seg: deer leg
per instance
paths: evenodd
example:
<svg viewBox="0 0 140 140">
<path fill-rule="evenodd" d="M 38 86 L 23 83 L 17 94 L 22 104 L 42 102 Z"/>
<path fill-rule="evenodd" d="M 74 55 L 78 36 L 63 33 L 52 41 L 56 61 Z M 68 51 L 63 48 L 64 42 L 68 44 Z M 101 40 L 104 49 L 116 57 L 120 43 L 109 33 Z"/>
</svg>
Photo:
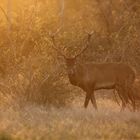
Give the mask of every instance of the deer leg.
<svg viewBox="0 0 140 140">
<path fill-rule="evenodd" d="M 117 90 L 113 89 L 114 98 L 114 102 L 115 100 L 116 102 L 120 107 L 120 104 L 118 100 L 116 91 Z"/>
<path fill-rule="evenodd" d="M 126 82 L 126 86 L 129 100 L 130 100 L 133 110 L 134 111 L 136 111 L 136 99 L 134 95 L 135 90 L 134 92 L 134 85 L 133 87 L 134 81 L 134 76 L 130 75 L 128 78 L 128 80 Z"/>
<path fill-rule="evenodd" d="M 128 96 L 132 104 L 133 109 L 134 113 L 136 109 L 135 97 L 134 99 L 133 90 L 132 88 L 128 88 Z"/>
<path fill-rule="evenodd" d="M 125 110 L 126 106 L 126 103 L 124 102 L 122 102 L 122 106 L 120 112 L 121 110 L 121 112 Z"/>
<path fill-rule="evenodd" d="M 88 91 L 86 94 L 85 102 L 84 103 L 84 107 L 87 108 L 89 101 L 91 97 L 91 95 Z"/>
<path fill-rule="evenodd" d="M 98 110 L 96 101 L 94 93 L 94 91 L 91 95 L 91 101 L 93 105 L 93 107 L 97 110 Z"/>
<path fill-rule="evenodd" d="M 130 82 L 133 80 L 128 80 L 130 81 L 126 81 L 125 84 L 125 88 L 128 98 L 128 103 L 132 106 L 134 113 L 136 110 L 136 103 L 134 95 L 133 82 Z"/>
<path fill-rule="evenodd" d="M 135 104 L 135 101 L 133 93 L 133 87 L 131 85 L 133 84 L 129 83 L 129 81 L 124 81 L 124 87 L 123 85 L 125 98 L 126 100 L 127 98 L 126 103 L 128 103 L 132 106 L 133 110 L 134 112 L 136 108 Z M 122 105 L 123 105 L 123 104 L 122 103 Z"/>
<path fill-rule="evenodd" d="M 122 104 L 121 111 L 125 111 L 124 110 L 126 106 L 126 101 L 124 92 L 126 91 L 123 90 L 123 86 L 122 88 L 119 84 L 119 86 L 116 86 L 116 89 L 121 100 Z"/>
</svg>

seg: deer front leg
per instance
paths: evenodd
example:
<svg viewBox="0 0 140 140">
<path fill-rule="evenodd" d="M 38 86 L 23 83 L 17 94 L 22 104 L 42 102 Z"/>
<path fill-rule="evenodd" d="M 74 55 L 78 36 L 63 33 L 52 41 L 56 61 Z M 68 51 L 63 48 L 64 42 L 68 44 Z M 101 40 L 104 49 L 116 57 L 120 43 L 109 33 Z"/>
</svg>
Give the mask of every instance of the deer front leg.
<svg viewBox="0 0 140 140">
<path fill-rule="evenodd" d="M 125 102 L 122 102 L 122 106 L 120 112 L 123 112 L 125 110 L 126 106 Z"/>
<path fill-rule="evenodd" d="M 93 105 L 93 107 L 97 110 L 98 110 L 96 101 L 94 93 L 94 90 L 93 93 L 91 95 L 91 101 Z"/>
<path fill-rule="evenodd" d="M 90 92 L 86 92 L 86 98 L 85 99 L 84 106 L 86 109 L 89 103 L 89 101 L 91 97 L 91 93 Z"/>
</svg>

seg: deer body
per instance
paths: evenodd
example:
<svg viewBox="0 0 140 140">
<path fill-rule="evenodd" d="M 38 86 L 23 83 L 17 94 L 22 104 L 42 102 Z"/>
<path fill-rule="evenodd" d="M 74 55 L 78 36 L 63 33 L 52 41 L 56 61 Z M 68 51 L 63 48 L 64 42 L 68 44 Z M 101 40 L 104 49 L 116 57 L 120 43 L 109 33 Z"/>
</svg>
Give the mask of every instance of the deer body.
<svg viewBox="0 0 140 140">
<path fill-rule="evenodd" d="M 84 104 L 85 108 L 87 107 L 90 100 L 95 108 L 96 109 L 97 109 L 96 98 L 95 100 L 94 92 L 95 90 L 104 89 L 115 89 L 119 95 L 119 96 L 121 99 L 124 107 L 128 102 L 129 104 L 129 101 L 132 102 L 132 106 L 135 111 L 135 101 L 133 97 L 132 88 L 134 86 L 132 86 L 135 80 L 135 73 L 134 71 L 129 65 L 121 63 L 87 63 L 85 64 L 77 63 L 77 57 L 81 55 L 89 46 L 91 37 L 93 32 L 92 33 L 88 33 L 87 43 L 86 46 L 80 53 L 73 57 L 69 58 L 61 52 L 56 44 L 54 37 L 55 35 L 59 30 L 56 33 L 51 36 L 53 45 L 53 47 L 60 55 L 64 57 L 66 63 L 69 80 L 72 85 L 80 87 L 82 89 L 86 92 L 86 96 Z"/>
<path fill-rule="evenodd" d="M 129 65 L 121 63 L 92 63 L 80 64 L 76 64 L 76 60 L 72 59 L 68 59 L 66 62 L 68 75 L 70 83 L 75 86 L 77 86 L 84 90 L 87 94 L 87 97 L 85 101 L 85 107 L 87 107 L 90 99 L 93 104 L 95 108 L 97 108 L 96 101 L 91 100 L 92 96 L 95 100 L 94 93 L 95 90 L 106 89 L 115 89 L 120 83 L 125 84 L 125 80 L 126 82 L 128 81 L 127 85 L 132 85 L 135 79 L 135 73 L 134 71 Z M 125 98 L 127 98 L 126 96 Z"/>
<path fill-rule="evenodd" d="M 94 90 L 105 89 L 114 89 L 116 84 L 119 79 L 122 80 L 127 80 L 130 75 L 132 76 L 132 80 L 135 80 L 135 74 L 131 67 L 125 64 L 121 63 L 89 63 L 87 64 L 79 64 L 79 65 L 74 64 L 74 66 L 70 68 L 69 67 L 69 63 L 68 66 L 67 70 L 68 72 L 68 76 L 71 84 L 78 86 L 84 90 L 89 87 Z"/>
</svg>

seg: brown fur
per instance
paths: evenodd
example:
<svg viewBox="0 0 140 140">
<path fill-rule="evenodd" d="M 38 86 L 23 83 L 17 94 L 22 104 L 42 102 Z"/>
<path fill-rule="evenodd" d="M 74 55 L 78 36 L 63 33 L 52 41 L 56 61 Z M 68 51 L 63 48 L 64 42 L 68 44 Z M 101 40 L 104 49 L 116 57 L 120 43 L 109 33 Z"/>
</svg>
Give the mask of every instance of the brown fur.
<svg viewBox="0 0 140 140">
<path fill-rule="evenodd" d="M 134 82 L 135 78 L 135 73 L 133 69 L 128 65 L 121 63 L 90 63 L 82 64 L 77 62 L 76 58 L 82 54 L 89 46 L 92 33 L 88 34 L 87 42 L 86 46 L 79 54 L 72 58 L 68 58 L 60 51 L 56 45 L 54 37 L 55 35 L 59 30 L 51 36 L 53 45 L 53 47 L 59 54 L 65 58 L 65 60 L 67 67 L 67 71 L 70 83 L 73 85 L 77 86 L 84 90 L 86 92 L 86 96 L 84 104 L 85 108 L 88 106 L 89 101 L 90 99 L 92 103 L 95 108 L 96 109 L 97 109 L 96 98 L 95 100 L 94 92 L 95 90 L 104 89 L 116 89 L 122 101 L 124 107 L 127 103 L 131 103 L 134 109 L 135 109 L 135 101 L 133 97 L 132 89 L 133 87 L 132 86 Z"/>
<path fill-rule="evenodd" d="M 86 108 L 88 105 L 90 99 L 92 103 L 97 110 L 97 108 L 96 101 L 94 96 L 94 92 L 95 90 L 104 89 L 116 89 L 118 92 L 124 105 L 128 103 L 129 103 L 130 100 L 133 104 L 133 98 L 132 93 L 129 93 L 126 89 L 130 88 L 129 89 L 133 88 L 132 86 L 135 79 L 135 73 L 131 67 L 125 64 L 121 63 L 94 63 L 78 64 L 74 58 L 72 59 L 68 58 L 70 59 L 66 59 L 67 70 L 70 83 L 81 88 L 87 93 L 84 105 Z"/>
</svg>

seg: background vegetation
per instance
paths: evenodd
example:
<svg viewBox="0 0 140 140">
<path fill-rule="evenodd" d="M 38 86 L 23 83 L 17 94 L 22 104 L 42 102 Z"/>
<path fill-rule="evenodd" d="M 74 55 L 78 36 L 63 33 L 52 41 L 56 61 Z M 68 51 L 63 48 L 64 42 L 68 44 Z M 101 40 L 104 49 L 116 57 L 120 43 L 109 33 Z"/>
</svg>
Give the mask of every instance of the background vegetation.
<svg viewBox="0 0 140 140">
<path fill-rule="evenodd" d="M 80 51 L 84 47 L 84 43 L 86 39 L 86 34 L 84 31 L 95 31 L 90 47 L 78 60 L 82 62 L 119 62 L 121 61 L 130 64 L 135 67 L 139 74 L 140 50 L 140 2 L 137 0 L 120 1 L 116 0 L 103 0 L 105 1 L 95 0 L 92 1 L 88 0 L 84 1 L 76 0 L 70 0 L 64 1 L 58 0 L 31 0 L 27 1 L 13 0 L 12 2 L 8 1 L 1 1 L 0 26 L 0 50 L 1 54 L 0 59 L 1 77 L 1 92 L 5 94 L 10 93 L 14 97 L 18 94 L 19 99 L 36 102 L 42 104 L 50 103 L 53 104 L 62 105 L 74 97 L 71 91 L 77 94 L 74 89 L 69 83 L 65 71 L 64 61 L 51 47 L 52 43 L 48 34 L 55 32 L 59 27 L 63 28 L 56 38 L 59 49 L 64 52 L 68 56 L 72 56 Z"/>
<path fill-rule="evenodd" d="M 55 32 L 60 27 L 62 27 L 61 31 L 56 37 L 56 41 L 60 50 L 68 56 L 71 57 L 78 53 L 84 46 L 87 35 L 86 36 L 85 30 L 90 32 L 90 31 L 94 30 L 94 34 L 89 48 L 78 59 L 81 63 L 88 62 L 122 62 L 127 63 L 134 67 L 139 75 L 140 71 L 140 0 L 85 0 L 29 0 L 8 0 L 0 0 L 0 85 L 0 124 L 4 124 L 0 127 L 1 134 L 0 135 L 0 139 L 13 139 L 9 134 L 15 134 L 14 137 L 20 137 L 24 139 L 45 139 L 46 135 L 48 139 L 60 139 L 64 139 L 68 136 L 71 139 L 90 139 L 95 136 L 98 139 L 113 139 L 116 135 L 116 139 L 138 139 L 140 135 L 139 118 L 138 120 L 139 113 L 134 114 L 129 112 L 123 114 L 114 112 L 111 111 L 118 108 L 111 102 L 107 104 L 108 100 L 104 102 L 102 99 L 100 102 L 101 106 L 109 105 L 111 107 L 109 112 L 103 109 L 99 114 L 92 111 L 90 114 L 91 108 L 87 111 L 81 109 L 85 95 L 84 96 L 83 91 L 76 87 L 70 85 L 65 69 L 65 64 L 63 59 L 56 51 L 52 49 L 52 43 L 48 34 Z M 99 97 L 103 97 L 103 94 L 110 98 L 111 92 L 100 92 Z M 52 105 L 56 107 L 64 107 L 57 109 L 48 109 Z M 36 130 L 38 135 L 33 135 Z M 130 117 L 125 118 L 122 116 L 130 116 Z M 110 116 L 112 117 L 105 116 L 105 113 Z M 115 119 L 117 123 L 113 123 Z M 73 124 L 77 125 L 74 128 Z M 99 124 L 98 129 L 96 124 Z M 78 102 L 74 100 L 79 99 Z M 54 133 L 58 131 L 57 135 Z M 20 131 L 18 132 L 17 126 Z M 37 114 L 34 112 L 40 112 Z M 39 119 L 39 125 L 37 123 Z M 16 126 L 18 122 L 20 124 Z"/>
</svg>

